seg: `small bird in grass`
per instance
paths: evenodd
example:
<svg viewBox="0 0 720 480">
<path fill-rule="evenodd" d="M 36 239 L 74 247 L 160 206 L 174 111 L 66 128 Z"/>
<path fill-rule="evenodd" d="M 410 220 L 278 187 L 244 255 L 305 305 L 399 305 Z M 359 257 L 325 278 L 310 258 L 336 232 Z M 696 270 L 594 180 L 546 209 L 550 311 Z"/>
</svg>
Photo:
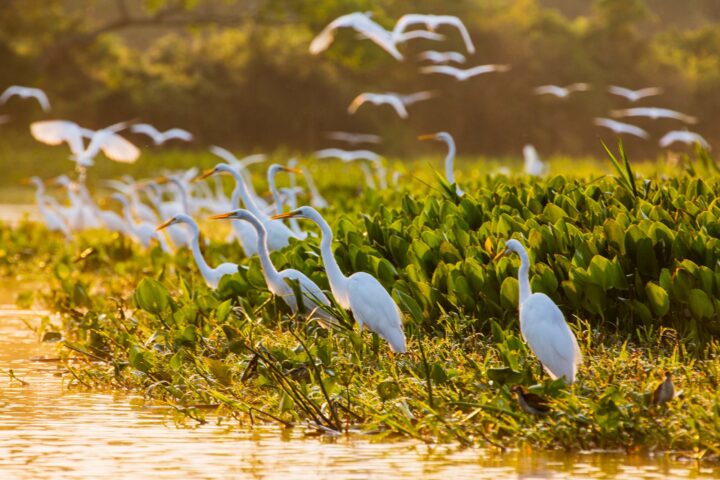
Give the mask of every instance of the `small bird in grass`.
<svg viewBox="0 0 720 480">
<path fill-rule="evenodd" d="M 672 380 L 672 376 L 671 372 L 667 371 L 665 373 L 665 380 L 654 390 L 652 398 L 652 403 L 655 405 L 660 405 L 670 401 L 674 398 L 675 394 L 675 389 Z"/>
<path fill-rule="evenodd" d="M 529 414 L 542 416 L 547 415 L 551 412 L 551 410 L 546 399 L 535 394 L 525 391 L 522 386 L 516 385 L 510 390 L 517 395 L 516 396 L 519 405 L 524 412 Z"/>
</svg>

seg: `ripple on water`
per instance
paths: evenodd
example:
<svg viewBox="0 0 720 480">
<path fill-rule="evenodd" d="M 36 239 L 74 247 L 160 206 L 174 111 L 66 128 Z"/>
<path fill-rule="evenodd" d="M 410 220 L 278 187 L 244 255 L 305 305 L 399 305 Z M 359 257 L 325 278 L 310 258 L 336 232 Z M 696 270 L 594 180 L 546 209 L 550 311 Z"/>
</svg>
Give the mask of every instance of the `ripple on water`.
<svg viewBox="0 0 720 480">
<path fill-rule="evenodd" d="M 4 372 L 0 378 L 0 478 L 36 479 L 41 478 L 94 478 L 106 476 L 116 478 L 251 478 L 274 479 L 316 478 L 379 479 L 404 477 L 425 478 L 527 479 L 624 478 L 717 478 L 720 470 L 706 467 L 700 469 L 673 461 L 666 456 L 631 458 L 621 454 L 597 453 L 570 455 L 563 453 L 511 452 L 500 455 L 477 449 L 460 449 L 454 446 L 430 446 L 411 441 L 377 443 L 363 437 L 343 438 L 304 438 L 301 432 L 281 432 L 274 428 L 258 428 L 252 431 L 236 431 L 223 426 L 206 425 L 195 428 L 176 428 L 164 409 L 139 407 L 131 404 L 132 395 L 67 391 L 59 374 L 64 369 L 30 359 L 54 356 L 53 346 L 39 344 L 23 323 L 6 309 L 0 313 L 0 372 L 12 369 L 27 385 L 11 380 Z"/>
</svg>

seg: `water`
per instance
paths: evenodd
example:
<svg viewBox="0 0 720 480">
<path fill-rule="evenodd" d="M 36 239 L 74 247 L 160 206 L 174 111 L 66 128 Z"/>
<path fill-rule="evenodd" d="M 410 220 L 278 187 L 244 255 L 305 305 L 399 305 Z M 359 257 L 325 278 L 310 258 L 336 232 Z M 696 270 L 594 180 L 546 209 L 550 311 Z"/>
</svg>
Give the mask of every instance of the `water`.
<svg viewBox="0 0 720 480">
<path fill-rule="evenodd" d="M 335 438 L 307 438 L 300 429 L 282 432 L 272 427 L 241 431 L 215 424 L 177 428 L 163 409 L 133 405 L 132 395 L 83 392 L 65 388 L 69 375 L 59 364 L 40 360 L 55 357 L 54 346 L 41 343 L 20 319 L 37 323 L 38 313 L 17 310 L 8 305 L 0 307 L 0 474 L 0 478 L 36 479 L 43 478 L 207 478 L 256 478 L 260 479 L 333 478 L 381 479 L 402 477 L 429 478 L 539 478 L 569 479 L 574 478 L 715 478 L 720 476 L 720 469 L 697 466 L 694 462 L 676 462 L 669 456 L 629 456 L 614 453 L 594 454 L 539 453 L 528 450 L 502 454 L 479 449 L 462 449 L 455 446 L 429 446 L 413 441 L 376 443 L 370 438 L 359 436 Z M 25 384 L 10 379 L 10 368 Z"/>
</svg>

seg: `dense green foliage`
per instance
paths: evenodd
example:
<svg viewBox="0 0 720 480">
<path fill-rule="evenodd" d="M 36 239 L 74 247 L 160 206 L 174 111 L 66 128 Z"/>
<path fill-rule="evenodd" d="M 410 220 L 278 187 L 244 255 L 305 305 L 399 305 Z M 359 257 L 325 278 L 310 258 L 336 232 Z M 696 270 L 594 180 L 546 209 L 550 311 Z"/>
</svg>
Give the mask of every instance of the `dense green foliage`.
<svg viewBox="0 0 720 480">
<path fill-rule="evenodd" d="M 113 3 L 84 0 L 3 1 L 0 16 L 0 86 L 19 83 L 46 88 L 54 105 L 53 116 L 71 118 L 95 128 L 120 120 L 140 118 L 162 127 L 183 126 L 196 133 L 200 142 L 247 148 L 275 148 L 280 144 L 305 150 L 325 145 L 324 131 L 341 129 L 378 132 L 388 137 L 387 154 L 405 154 L 416 147 L 415 134 L 444 129 L 454 133 L 464 153 L 515 154 L 525 142 L 535 143 L 541 152 L 583 153 L 594 150 L 598 133 L 591 120 L 625 104 L 603 92 L 607 84 L 665 87 L 666 95 L 649 102 L 697 115 L 703 123 L 697 128 L 712 142 L 720 137 L 719 125 L 710 122 L 720 107 L 720 18 L 715 0 L 611 0 L 583 1 L 503 0 L 417 1 L 381 0 L 263 1 L 219 0 L 121 0 Z M 369 42 L 358 41 L 353 33 L 341 32 L 332 48 L 317 58 L 306 51 L 312 36 L 336 16 L 356 10 L 372 10 L 377 21 L 389 29 L 401 14 L 413 11 L 458 14 L 465 20 L 479 49 L 467 64 L 512 63 L 512 72 L 459 83 L 446 78 L 419 74 L 415 54 L 430 48 L 463 50 L 458 36 L 448 29 L 448 41 L 441 46 L 426 41 L 403 47 L 409 60 L 400 64 Z M 352 117 L 345 112 L 350 100 L 361 91 L 411 91 L 430 88 L 443 93 L 439 98 L 413 107 L 411 118 L 405 123 L 383 109 L 364 109 Z M 565 84 L 578 81 L 589 81 L 598 88 L 566 102 L 531 95 L 531 87 L 548 83 Z M 24 130 L 25 120 L 38 118 L 38 106 L 14 101 L 2 111 L 13 114 L 15 127 Z M 632 143 L 633 151 L 655 155 L 656 143 L 637 140 Z M 640 122 L 656 136 L 671 128 L 671 124 Z"/>
<path fill-rule="evenodd" d="M 490 175 L 462 182 L 467 195 L 457 199 L 449 185 L 425 188 L 414 182 L 395 192 L 363 192 L 359 201 L 353 188 L 334 186 L 335 205 L 326 215 L 336 233 L 335 254 L 344 272 L 370 271 L 391 291 L 404 313 L 410 354 L 389 357 L 386 343 L 366 332 L 361 337 L 345 313 L 335 309 L 341 325 L 329 331 L 290 313 L 284 303 L 267 292 L 257 259 L 239 259 L 237 246 L 222 242 L 227 225 L 203 224 L 213 240 L 204 250 L 212 265 L 230 259 L 243 265 L 237 275 L 225 276 L 216 292 L 207 288 L 187 251 L 169 257 L 156 248 L 144 254 L 122 237 L 91 231 L 68 244 L 33 224 L 1 229 L 0 272 L 20 278 L 38 275 L 51 286 L 21 295 L 20 304 L 41 301 L 60 313 L 61 323 L 48 320 L 43 329 L 61 331 L 75 386 L 136 389 L 202 422 L 209 407 L 244 424 L 260 421 L 309 425 L 324 432 L 357 429 L 385 434 L 396 433 L 426 439 L 508 447 L 524 442 L 544 447 L 694 449 L 697 456 L 720 454 L 718 329 L 720 274 L 718 259 L 720 176 L 704 152 L 681 173 L 668 178 L 658 175 L 640 181 L 620 151 L 614 176 L 585 177 L 559 174 L 545 180 Z M 508 237 L 520 238 L 530 251 L 532 287 L 555 298 L 576 333 L 585 358 L 577 384 L 569 388 L 538 375 L 536 362 L 520 338 L 517 321 L 517 258 L 491 260 Z M 315 237 L 271 254 L 277 268 L 296 267 L 327 289 Z M 508 389 L 519 382 L 550 398 L 554 413 L 545 419 L 530 417 L 518 410 Z M 672 371 L 681 396 L 664 408 L 649 406 L 648 396 L 666 369 Z M 335 176 L 327 168 L 317 181 L 326 192 Z"/>
</svg>

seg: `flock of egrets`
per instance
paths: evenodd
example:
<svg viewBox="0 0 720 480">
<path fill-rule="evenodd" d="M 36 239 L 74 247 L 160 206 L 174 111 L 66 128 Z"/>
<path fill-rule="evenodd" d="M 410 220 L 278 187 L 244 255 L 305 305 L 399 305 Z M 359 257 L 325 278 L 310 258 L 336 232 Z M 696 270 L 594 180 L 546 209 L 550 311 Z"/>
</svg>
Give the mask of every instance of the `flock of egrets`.
<svg viewBox="0 0 720 480">
<path fill-rule="evenodd" d="M 200 228 L 195 219 L 206 214 L 232 223 L 231 241 L 237 241 L 247 257 L 258 254 L 269 291 L 283 299 L 293 312 L 304 313 L 326 325 L 335 322 L 328 294 L 303 273 L 293 269 L 278 271 L 271 261 L 270 252 L 287 247 L 291 238 L 302 241 L 309 236 L 296 221 L 303 217 L 318 224 L 321 234 L 321 253 L 332 295 L 338 305 L 352 312 L 361 329 L 366 326 L 388 342 L 394 352 L 408 351 L 399 307 L 381 283 L 368 273 L 358 272 L 346 277 L 339 267 L 332 252 L 333 230 L 318 211 L 329 205 L 317 189 L 307 168 L 298 169 L 293 159 L 286 165 L 272 164 L 267 171 L 267 180 L 274 200 L 270 203 L 256 193 L 247 166 L 265 160 L 262 154 L 239 159 L 223 148 L 211 147 L 211 152 L 224 160 L 205 173 L 192 169 L 138 182 L 129 176 L 105 182 L 122 214 L 98 205 L 85 185 L 85 173 L 100 152 L 116 162 L 135 162 L 141 151 L 119 133 L 124 130 L 149 137 L 156 146 L 171 140 L 192 142 L 192 134 L 179 128 L 161 132 L 151 125 L 119 123 L 93 132 L 65 119 L 34 122 L 29 129 L 36 140 L 52 145 L 68 144 L 78 173 L 77 182 L 64 175 L 48 181 L 33 177 L 38 207 L 48 228 L 71 238 L 76 231 L 103 228 L 126 235 L 147 248 L 156 243 L 169 254 L 179 248 L 190 248 L 200 272 L 210 288 L 216 288 L 222 277 L 238 271 L 239 265 L 227 262 L 214 267 L 208 264 L 201 251 Z M 509 239 L 502 253 L 516 253 L 520 258 L 519 281 L 521 334 L 549 375 L 573 383 L 582 357 L 576 339 L 556 304 L 545 294 L 530 292 L 528 255 L 519 241 Z M 390 53 L 396 60 L 404 60 L 398 45 L 416 38 L 440 41 L 445 38 L 435 30 L 445 24 L 458 30 L 469 53 L 475 53 L 473 42 L 462 21 L 456 17 L 412 14 L 401 17 L 390 32 L 359 11 L 334 20 L 311 42 L 310 51 L 316 55 L 330 46 L 338 28 L 352 28 Z M 466 62 L 465 56 L 457 52 L 425 51 L 419 58 L 434 65 L 422 67 L 421 72 L 451 75 L 462 81 L 485 73 L 508 71 L 508 65 L 482 65 L 463 70 L 446 64 Z M 338 158 L 346 162 L 366 160 L 375 167 L 374 173 L 362 162 L 369 186 L 387 188 L 387 173 L 381 156 L 369 150 L 345 150 L 334 148 L 315 152 L 316 158 Z M 350 103 L 350 114 L 366 103 L 391 105 L 399 116 L 406 119 L 410 104 L 435 98 L 437 92 L 419 92 L 407 95 L 362 93 Z M 618 117 L 641 116 L 676 119 L 691 124 L 695 118 L 666 109 L 641 107 L 611 112 Z M 464 195 L 454 178 L 455 143 L 448 132 L 419 136 L 424 140 L 438 140 L 447 144 L 446 177 L 458 195 Z M 51 103 L 41 90 L 13 85 L 0 96 L 0 104 L 13 96 L 36 98 L 46 112 Z M 589 84 L 578 83 L 564 87 L 549 85 L 537 87 L 533 93 L 563 98 L 591 89 Z M 379 143 L 381 138 L 375 135 L 330 131 L 328 138 L 350 144 Z M 650 135 L 638 127 L 602 117 L 595 122 L 616 132 L 646 138 Z M 540 176 L 548 169 L 531 145 L 524 147 L 526 173 Z M 633 102 L 662 93 L 657 87 L 635 91 L 613 86 L 608 90 Z M 660 142 L 681 141 L 707 143 L 697 133 L 677 131 L 668 133 Z M 302 174 L 309 189 L 311 206 L 297 207 L 297 174 Z M 45 191 L 48 184 L 58 184 L 66 189 L 68 202 L 62 204 Z M 274 179 L 278 173 L 289 174 L 291 188 L 277 189 Z M 228 199 L 219 175 L 230 175 L 235 185 Z M 297 281 L 301 298 L 296 298 L 292 283 Z M 409 27 L 420 25 L 425 29 L 407 31 Z"/>
</svg>

